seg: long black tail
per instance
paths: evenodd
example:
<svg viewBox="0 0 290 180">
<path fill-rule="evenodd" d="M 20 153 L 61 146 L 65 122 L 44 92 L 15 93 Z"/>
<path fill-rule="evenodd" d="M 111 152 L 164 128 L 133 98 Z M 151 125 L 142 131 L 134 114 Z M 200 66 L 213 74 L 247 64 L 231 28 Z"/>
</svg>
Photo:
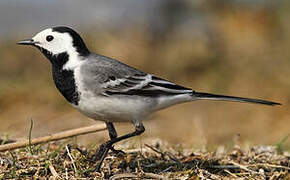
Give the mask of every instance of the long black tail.
<svg viewBox="0 0 290 180">
<path fill-rule="evenodd" d="M 262 100 L 258 99 L 254 99 L 239 97 L 229 96 L 213 94 L 200 92 L 193 92 L 193 97 L 196 99 L 204 99 L 213 100 L 230 101 L 240 102 L 253 103 L 267 105 L 273 106 L 276 105 L 280 105 L 282 104 L 270 101 Z"/>
</svg>

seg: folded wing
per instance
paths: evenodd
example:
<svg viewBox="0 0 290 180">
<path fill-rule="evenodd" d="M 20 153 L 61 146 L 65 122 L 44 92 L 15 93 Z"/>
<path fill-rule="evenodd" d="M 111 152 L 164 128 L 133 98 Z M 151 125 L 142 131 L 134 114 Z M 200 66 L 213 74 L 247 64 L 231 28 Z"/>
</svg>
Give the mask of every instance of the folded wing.
<svg viewBox="0 0 290 180">
<path fill-rule="evenodd" d="M 108 77 L 108 79 L 104 82 L 102 86 L 105 90 L 103 94 L 107 96 L 116 95 L 134 95 L 151 97 L 168 96 L 180 94 L 188 94 L 193 93 L 193 90 L 191 89 L 180 86 L 166 80 L 157 77 L 150 74 L 133 74 L 135 75 L 124 77 L 125 78 Z"/>
</svg>

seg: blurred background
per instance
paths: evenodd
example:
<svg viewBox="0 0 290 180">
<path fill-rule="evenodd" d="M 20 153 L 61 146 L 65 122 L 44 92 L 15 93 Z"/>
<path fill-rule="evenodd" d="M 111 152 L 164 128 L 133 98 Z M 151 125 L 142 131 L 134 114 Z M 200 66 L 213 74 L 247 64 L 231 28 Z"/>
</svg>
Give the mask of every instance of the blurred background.
<svg viewBox="0 0 290 180">
<path fill-rule="evenodd" d="M 40 31 L 51 26 L 64 25 L 72 27 L 80 33 L 91 51 L 114 58 L 137 68 L 199 91 L 272 100 L 282 103 L 281 108 L 239 103 L 200 101 L 178 105 L 156 113 L 145 122 L 146 131 L 142 137 L 129 140 L 130 144 L 137 145 L 158 140 L 173 146 L 182 146 L 188 148 L 214 148 L 221 145 L 229 147 L 239 141 L 243 146 L 264 144 L 274 145 L 290 134 L 290 68 L 290 3 L 286 1 L 254 0 L 143 0 L 136 1 L 124 0 L 101 0 L 97 1 L 57 0 L 0 0 L 0 135 L 15 139 L 28 137 L 31 118 L 34 123 L 32 136 L 37 137 L 69 129 L 90 125 L 95 123 L 72 108 L 57 91 L 52 80 L 50 64 L 37 49 L 29 47 L 17 46 L 16 42 L 21 39 L 30 38 Z M 79 143 L 88 144 L 93 143 L 98 144 L 109 138 L 106 131 L 76 138 Z M 122 134 L 133 130 L 132 124 L 117 124 L 117 130 Z M 286 144 L 290 148 L 289 139 Z"/>
</svg>

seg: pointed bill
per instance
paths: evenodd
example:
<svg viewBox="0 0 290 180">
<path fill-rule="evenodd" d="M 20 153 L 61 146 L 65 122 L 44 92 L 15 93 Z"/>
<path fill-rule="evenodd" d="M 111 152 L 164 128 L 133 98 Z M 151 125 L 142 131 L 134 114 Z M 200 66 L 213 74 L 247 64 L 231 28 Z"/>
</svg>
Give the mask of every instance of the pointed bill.
<svg viewBox="0 0 290 180">
<path fill-rule="evenodd" d="M 35 45 L 35 41 L 32 39 L 24 39 L 26 40 L 22 40 L 18 42 L 17 43 L 17 44 L 22 45 Z"/>
</svg>

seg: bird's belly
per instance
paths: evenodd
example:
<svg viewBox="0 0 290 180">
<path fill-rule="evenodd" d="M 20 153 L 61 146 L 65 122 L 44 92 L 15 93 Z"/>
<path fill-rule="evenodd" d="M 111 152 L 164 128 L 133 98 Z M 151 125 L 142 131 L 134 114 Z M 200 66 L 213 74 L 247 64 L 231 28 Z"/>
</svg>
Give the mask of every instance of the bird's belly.
<svg viewBox="0 0 290 180">
<path fill-rule="evenodd" d="M 73 106 L 81 112 L 87 116 L 96 120 L 111 122 L 131 122 L 140 121 L 145 118 L 149 114 L 152 112 L 152 108 L 148 107 L 148 103 L 146 103 L 142 100 L 137 98 L 128 98 L 124 99 L 119 97 L 113 97 L 97 96 L 99 97 L 93 96 L 81 96 L 80 100 L 77 106 Z"/>
</svg>

